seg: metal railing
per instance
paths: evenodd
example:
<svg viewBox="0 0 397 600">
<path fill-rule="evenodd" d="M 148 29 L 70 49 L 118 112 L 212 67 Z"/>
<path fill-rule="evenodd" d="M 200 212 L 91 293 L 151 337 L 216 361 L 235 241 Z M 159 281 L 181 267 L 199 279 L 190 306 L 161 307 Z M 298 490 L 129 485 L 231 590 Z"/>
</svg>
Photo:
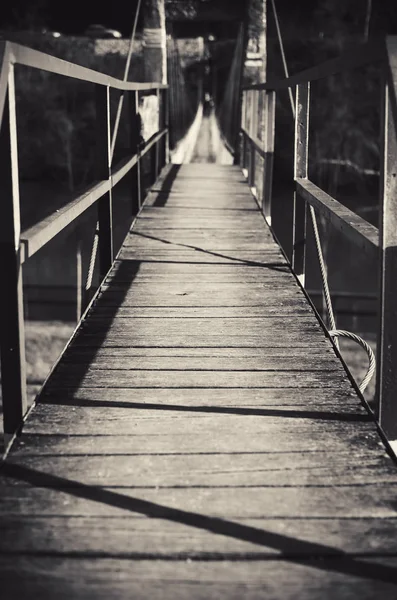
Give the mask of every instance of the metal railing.
<svg viewBox="0 0 397 600">
<path fill-rule="evenodd" d="M 0 323 L 1 379 L 5 443 L 6 447 L 23 422 L 27 409 L 22 273 L 22 265 L 52 239 L 92 206 L 97 204 L 97 242 L 99 257 L 99 272 L 101 282 L 105 278 L 115 259 L 113 244 L 112 201 L 112 189 L 122 178 L 134 168 L 131 195 L 131 222 L 140 209 L 142 198 L 140 170 L 140 160 L 150 152 L 150 185 L 155 180 L 168 158 L 168 135 L 167 86 L 154 83 L 136 83 L 124 81 L 11 42 L 1 42 L 0 47 L 0 162 L 1 176 L 0 209 L 0 258 L 2 266 L 2 274 Z M 90 83 L 95 86 L 97 159 L 96 164 L 96 182 L 65 206 L 21 233 L 18 164 L 16 99 L 14 69 L 17 64 Z M 110 93 L 112 89 L 121 91 L 125 97 L 130 119 L 130 154 L 115 166 L 111 163 L 118 123 L 111 133 L 110 112 Z M 157 93 L 159 108 L 159 128 L 144 145 L 140 144 L 139 92 Z"/>
<path fill-rule="evenodd" d="M 264 160 L 263 173 L 263 189 L 259 203 L 268 224 L 272 226 L 272 181 L 275 131 L 275 93 L 296 88 L 295 124 L 294 176 L 295 186 L 291 266 L 302 286 L 305 286 L 305 259 L 307 235 L 307 217 L 309 213 L 314 220 L 318 213 L 370 259 L 374 257 L 379 261 L 380 282 L 378 304 L 376 414 L 380 426 L 395 451 L 397 447 L 397 133 L 397 37 L 389 37 L 383 42 L 363 45 L 352 52 L 282 80 L 254 85 L 244 88 L 243 95 L 241 137 L 242 141 L 241 165 L 246 171 L 250 187 L 256 188 L 257 178 L 255 171 L 257 154 Z M 383 137 L 381 153 L 381 181 L 379 230 L 351 211 L 308 179 L 310 82 L 377 62 L 383 76 L 382 82 L 383 92 L 382 125 Z M 259 93 L 264 94 L 264 141 L 257 139 Z"/>
</svg>

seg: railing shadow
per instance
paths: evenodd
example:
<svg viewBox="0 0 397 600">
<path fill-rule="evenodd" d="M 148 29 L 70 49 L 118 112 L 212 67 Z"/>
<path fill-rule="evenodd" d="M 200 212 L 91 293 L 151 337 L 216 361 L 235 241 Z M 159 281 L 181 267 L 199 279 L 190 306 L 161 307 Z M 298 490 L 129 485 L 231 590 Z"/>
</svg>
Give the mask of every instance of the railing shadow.
<svg viewBox="0 0 397 600">
<path fill-rule="evenodd" d="M 70 389 L 76 391 L 79 389 L 81 383 L 97 353 L 105 339 L 120 305 L 128 291 L 129 287 L 126 285 L 118 289 L 117 302 L 106 302 L 108 295 L 111 294 L 111 286 L 103 288 L 87 315 L 85 319 L 89 319 L 91 313 L 95 311 L 96 306 L 106 303 L 107 309 L 106 317 L 101 322 L 102 326 L 95 336 L 95 344 L 88 344 L 84 346 L 85 352 L 86 362 L 79 364 L 78 368 L 73 371 L 73 383 L 70 383 Z M 119 261 L 117 267 L 117 273 L 132 283 L 138 274 L 141 264 L 139 260 L 132 261 Z M 61 358 L 36 398 L 36 404 L 42 403 L 51 388 L 53 380 L 57 377 L 60 367 L 64 364 Z M 85 334 L 85 320 L 83 320 L 65 351 L 63 356 L 67 357 L 76 342 L 80 340 Z"/>
<path fill-rule="evenodd" d="M 159 190 L 155 188 L 155 192 L 158 194 L 153 206 L 156 207 L 164 207 L 168 201 L 173 184 L 175 180 L 182 165 L 176 164 L 172 164 L 167 174 L 162 182 Z"/>
<path fill-rule="evenodd" d="M 191 245 L 177 242 L 172 242 L 156 236 L 154 236 L 137 231 L 132 231 L 131 234 L 161 242 L 168 245 L 186 248 L 223 259 L 234 261 L 243 265 L 250 266 L 267 268 L 278 271 L 285 272 L 292 272 L 289 267 L 281 258 L 279 262 L 270 263 L 237 258 L 214 251 Z"/>
<path fill-rule="evenodd" d="M 394 567 L 368 561 L 382 556 L 368 551 L 359 555 L 349 554 L 335 547 L 308 541 L 250 526 L 226 519 L 171 507 L 139 498 L 131 497 L 111 490 L 50 474 L 10 462 L 4 462 L 0 469 L 0 474 L 7 479 L 26 483 L 32 486 L 60 491 L 75 497 L 93 501 L 148 517 L 162 519 L 231 538 L 255 544 L 262 547 L 271 548 L 278 553 L 277 558 L 282 558 L 298 564 L 305 564 L 312 560 L 309 566 L 324 571 L 330 571 L 366 579 L 392 583 L 397 583 L 397 572 Z M 226 560 L 227 555 L 221 558 Z"/>
<path fill-rule="evenodd" d="M 372 421 L 371 417 L 367 414 L 354 412 L 354 413 L 331 411 L 284 409 L 262 408 L 250 408 L 211 406 L 181 405 L 154 403 L 144 403 L 124 401 L 91 400 L 83 398 L 74 397 L 68 388 L 66 388 L 66 393 L 63 398 L 59 398 L 56 394 L 51 394 L 43 399 L 43 403 L 49 405 L 60 405 L 80 407 L 91 407 L 114 408 L 148 410 L 154 410 L 211 414 L 224 414 L 242 416 L 275 417 L 305 419 L 312 419 L 318 421 L 363 422 L 368 422 Z"/>
</svg>

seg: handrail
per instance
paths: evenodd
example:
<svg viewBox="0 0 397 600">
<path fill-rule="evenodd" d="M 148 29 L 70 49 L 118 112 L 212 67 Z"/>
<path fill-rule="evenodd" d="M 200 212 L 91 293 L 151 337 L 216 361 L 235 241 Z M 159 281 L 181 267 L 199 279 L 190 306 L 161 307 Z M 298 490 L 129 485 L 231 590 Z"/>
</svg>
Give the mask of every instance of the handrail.
<svg viewBox="0 0 397 600">
<path fill-rule="evenodd" d="M 42 70 L 51 73 L 65 76 L 71 78 L 82 80 L 87 83 L 91 83 L 106 86 L 124 91 L 146 91 L 160 89 L 167 89 L 168 85 L 159 83 L 141 83 L 125 81 L 89 68 L 78 65 L 48 54 L 24 46 L 13 42 L 6 41 L 0 43 L 5 45 L 5 50 L 9 64 L 16 64 Z"/>
<path fill-rule="evenodd" d="M 0 204 L 0 254 L 2 258 L 4 291 L 2 295 L 3 309 L 0 313 L 1 380 L 3 396 L 4 443 L 6 450 L 23 421 L 27 408 L 25 366 L 25 346 L 23 306 L 22 265 L 37 252 L 94 204 L 98 206 L 98 220 L 93 246 L 99 249 L 99 268 L 102 281 L 114 261 L 112 212 L 112 188 L 132 169 L 136 167 L 131 188 L 131 220 L 135 217 L 140 208 L 142 199 L 140 164 L 141 159 L 150 152 L 150 184 L 154 182 L 168 157 L 168 145 L 167 84 L 127 82 L 21 45 L 6 41 L 0 43 L 0 167 L 2 171 L 2 200 Z M 66 205 L 28 229 L 21 233 L 19 198 L 18 165 L 14 70 L 14 65 L 22 65 L 94 84 L 96 111 L 97 141 L 96 181 Z M 122 90 L 129 95 L 128 109 L 130 120 L 130 154 L 116 165 L 112 165 L 112 141 L 110 129 L 110 89 Z M 159 128 L 144 145 L 141 145 L 138 92 L 157 92 L 159 112 Z M 90 276 L 92 276 L 96 252 L 91 254 Z"/>
<path fill-rule="evenodd" d="M 112 170 L 110 179 L 93 184 L 66 205 L 27 229 L 21 232 L 21 265 L 36 253 L 59 233 L 80 216 L 103 196 L 107 192 L 117 184 L 138 162 L 138 157 L 135 155 L 130 158 L 124 159 Z M 151 137 L 144 148 L 140 153 L 140 159 L 159 141 L 166 135 L 168 129 L 166 128 Z"/>
<path fill-rule="evenodd" d="M 312 206 L 332 224 L 334 228 L 342 233 L 361 250 L 370 256 L 371 258 L 378 253 L 379 247 L 379 232 L 377 228 L 339 202 L 308 179 L 296 178 L 296 191 L 306 202 Z"/>
<path fill-rule="evenodd" d="M 243 87 L 243 111 L 240 132 L 242 140 L 241 166 L 248 169 L 248 183 L 256 194 L 256 155 L 263 158 L 263 189 L 262 198 L 257 200 L 270 227 L 272 216 L 271 196 L 275 117 L 274 110 L 274 96 L 276 91 L 296 87 L 295 150 L 294 180 L 295 187 L 291 265 L 300 284 L 305 287 L 306 220 L 308 208 L 315 230 L 317 226 L 315 210 L 319 213 L 370 258 L 378 258 L 380 278 L 377 355 L 377 407 L 375 413 L 384 436 L 397 454 L 397 329 L 396 299 L 397 295 L 397 36 L 389 36 L 385 40 L 364 44 L 341 56 L 286 78 Z M 383 99 L 382 115 L 383 145 L 381 160 L 380 225 L 378 229 L 348 209 L 308 179 L 308 167 L 310 82 L 367 65 L 379 62 L 382 73 Z M 258 107 L 257 93 L 265 93 L 265 111 L 261 121 L 253 113 Z M 324 275 L 324 292 L 329 301 L 327 306 L 333 320 L 331 299 L 326 278 L 326 269 L 322 268 Z M 325 267 L 318 235 L 317 248 L 320 265 Z M 265 131 L 264 142 L 258 140 L 258 127 Z"/>
<path fill-rule="evenodd" d="M 264 158 L 266 153 L 263 147 L 263 142 L 256 137 L 252 137 L 249 133 L 245 128 L 241 127 L 241 132 L 245 137 L 249 139 L 250 143 L 254 146 L 257 153 L 263 158 Z"/>
</svg>

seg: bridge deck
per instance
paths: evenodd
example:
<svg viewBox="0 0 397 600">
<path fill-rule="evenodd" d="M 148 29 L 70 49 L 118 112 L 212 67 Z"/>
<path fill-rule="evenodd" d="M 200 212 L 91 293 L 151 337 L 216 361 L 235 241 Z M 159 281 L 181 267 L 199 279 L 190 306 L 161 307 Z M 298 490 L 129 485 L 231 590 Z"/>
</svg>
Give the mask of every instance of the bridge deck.
<svg viewBox="0 0 397 600">
<path fill-rule="evenodd" d="M 97 302 L 46 387 L 2 469 L 0 516 L 0 569 L 3 600 L 27 598 L 53 599 L 153 599 L 356 598 L 397 598 L 397 472 L 339 362 L 272 237 L 238 169 L 211 165 L 172 166 L 150 195 Z"/>
</svg>

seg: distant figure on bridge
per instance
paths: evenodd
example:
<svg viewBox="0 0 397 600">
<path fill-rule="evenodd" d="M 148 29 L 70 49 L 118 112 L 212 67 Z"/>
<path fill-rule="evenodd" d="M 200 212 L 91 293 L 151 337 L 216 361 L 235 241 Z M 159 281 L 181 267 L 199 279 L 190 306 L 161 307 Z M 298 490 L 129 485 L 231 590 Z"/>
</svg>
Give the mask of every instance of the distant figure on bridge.
<svg viewBox="0 0 397 600">
<path fill-rule="evenodd" d="M 214 106 L 214 102 L 212 98 L 208 92 L 206 92 L 204 97 L 203 108 L 203 116 L 208 117 L 211 113 Z"/>
</svg>

